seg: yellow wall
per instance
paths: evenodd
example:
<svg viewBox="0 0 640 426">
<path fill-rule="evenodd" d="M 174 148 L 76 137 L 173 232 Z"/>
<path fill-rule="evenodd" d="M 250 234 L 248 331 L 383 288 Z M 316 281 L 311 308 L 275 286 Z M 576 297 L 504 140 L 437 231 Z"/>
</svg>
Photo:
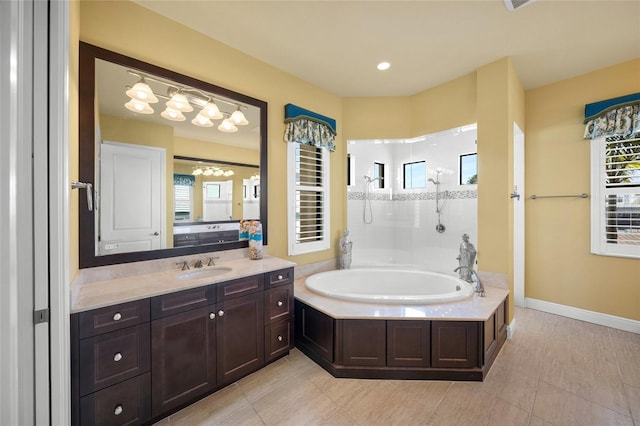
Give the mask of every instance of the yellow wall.
<svg viewBox="0 0 640 426">
<path fill-rule="evenodd" d="M 526 200 L 526 297 L 537 299 L 632 319 L 640 321 L 640 260 L 590 255 L 590 201 L 583 199 Z M 633 93 L 640 92 L 640 58 L 635 60 L 535 89 L 526 92 L 526 100 L 525 167 L 527 196 L 531 194 L 545 195 L 590 193 L 590 161 L 589 142 L 582 139 L 584 128 L 582 124 L 585 104 Z"/>
</svg>

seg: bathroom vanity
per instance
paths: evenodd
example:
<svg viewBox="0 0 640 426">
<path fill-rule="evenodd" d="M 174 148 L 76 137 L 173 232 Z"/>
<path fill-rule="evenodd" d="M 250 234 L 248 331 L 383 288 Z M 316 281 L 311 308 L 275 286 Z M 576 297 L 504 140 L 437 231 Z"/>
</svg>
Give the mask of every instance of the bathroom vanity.
<svg viewBox="0 0 640 426">
<path fill-rule="evenodd" d="M 224 268 L 200 269 L 182 272 L 176 270 L 96 282 L 84 285 L 73 306 L 71 320 L 72 424 L 141 424 L 156 421 L 253 372 L 276 359 L 288 354 L 293 342 L 293 263 L 266 257 L 263 261 L 238 260 L 226 262 Z"/>
</svg>

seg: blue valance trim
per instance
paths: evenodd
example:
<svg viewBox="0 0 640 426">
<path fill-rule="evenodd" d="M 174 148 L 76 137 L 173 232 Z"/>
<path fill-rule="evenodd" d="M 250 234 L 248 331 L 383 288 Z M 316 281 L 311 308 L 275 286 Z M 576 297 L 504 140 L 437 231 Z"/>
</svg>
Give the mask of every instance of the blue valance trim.
<svg viewBox="0 0 640 426">
<path fill-rule="evenodd" d="M 584 124 L 611 109 L 616 109 L 628 105 L 640 102 L 640 93 L 633 94 L 623 96 L 601 101 L 585 105 L 585 115 Z"/>
<path fill-rule="evenodd" d="M 336 122 L 335 120 L 292 104 L 285 104 L 285 123 L 288 122 L 288 119 L 294 119 L 303 117 L 317 121 L 328 126 L 333 130 L 334 134 L 337 132 L 336 127 Z"/>
<path fill-rule="evenodd" d="M 638 93 L 585 105 L 585 122 L 584 139 L 589 140 L 593 140 L 605 137 L 617 137 L 623 139 L 628 139 L 640 137 L 640 93 Z"/>
<path fill-rule="evenodd" d="M 335 149 L 336 125 L 335 120 L 329 118 L 297 106 L 292 104 L 287 104 L 285 107 L 285 126 L 284 142 L 297 143 L 326 149 L 333 153 Z"/>
<path fill-rule="evenodd" d="M 174 185 L 189 186 L 195 186 L 195 176 L 191 175 L 179 174 L 174 174 Z"/>
</svg>

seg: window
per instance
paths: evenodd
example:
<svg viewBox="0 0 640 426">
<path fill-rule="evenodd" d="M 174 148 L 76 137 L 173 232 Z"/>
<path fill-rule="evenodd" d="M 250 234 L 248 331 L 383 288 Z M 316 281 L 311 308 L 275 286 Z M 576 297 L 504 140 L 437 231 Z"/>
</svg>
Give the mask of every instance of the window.
<svg viewBox="0 0 640 426">
<path fill-rule="evenodd" d="M 207 183 L 204 184 L 205 188 L 205 199 L 217 199 L 221 198 L 221 185 L 219 184 Z"/>
<path fill-rule="evenodd" d="M 191 185 L 174 185 L 174 219 L 177 221 L 191 221 L 192 201 L 192 196 L 193 190 Z"/>
<path fill-rule="evenodd" d="M 464 185 L 477 184 L 477 153 L 471 153 L 469 154 L 463 154 L 459 156 L 459 184 Z"/>
<path fill-rule="evenodd" d="M 347 186 L 351 186 L 355 184 L 355 179 L 354 172 L 355 174 L 354 158 L 350 155 L 352 154 L 347 154 Z"/>
<path fill-rule="evenodd" d="M 407 163 L 403 164 L 403 189 L 409 189 L 422 188 L 426 187 L 426 161 L 421 161 L 419 162 Z"/>
<path fill-rule="evenodd" d="M 382 163 L 374 162 L 373 174 L 374 184 L 374 188 L 379 189 L 383 189 L 385 188 L 385 184 L 384 177 L 385 179 L 384 170 L 384 163 Z"/>
<path fill-rule="evenodd" d="M 628 140 L 621 140 L 615 137 L 595 139 L 591 141 L 591 188 L 592 192 L 591 207 L 591 250 L 594 254 L 640 258 L 640 138 Z"/>
<path fill-rule="evenodd" d="M 328 179 L 329 161 L 329 154 L 328 150 L 298 143 L 288 143 L 288 162 L 289 216 L 288 220 L 289 226 L 288 240 L 289 244 L 289 255 L 295 255 L 329 249 L 329 183 Z"/>
</svg>

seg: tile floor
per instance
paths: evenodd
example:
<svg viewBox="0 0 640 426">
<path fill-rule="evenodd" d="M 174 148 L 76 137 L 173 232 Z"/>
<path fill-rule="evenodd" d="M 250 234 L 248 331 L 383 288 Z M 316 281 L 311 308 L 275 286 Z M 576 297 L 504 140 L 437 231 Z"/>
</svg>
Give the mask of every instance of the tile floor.
<svg viewBox="0 0 640 426">
<path fill-rule="evenodd" d="M 397 425 L 581 425 L 640 425 L 640 335 L 621 331 L 533 310 L 516 308 L 516 332 L 513 339 L 507 341 L 484 382 L 415 381 L 335 379 L 296 349 L 286 357 L 161 421 L 156 426 L 201 425 Z"/>
</svg>

